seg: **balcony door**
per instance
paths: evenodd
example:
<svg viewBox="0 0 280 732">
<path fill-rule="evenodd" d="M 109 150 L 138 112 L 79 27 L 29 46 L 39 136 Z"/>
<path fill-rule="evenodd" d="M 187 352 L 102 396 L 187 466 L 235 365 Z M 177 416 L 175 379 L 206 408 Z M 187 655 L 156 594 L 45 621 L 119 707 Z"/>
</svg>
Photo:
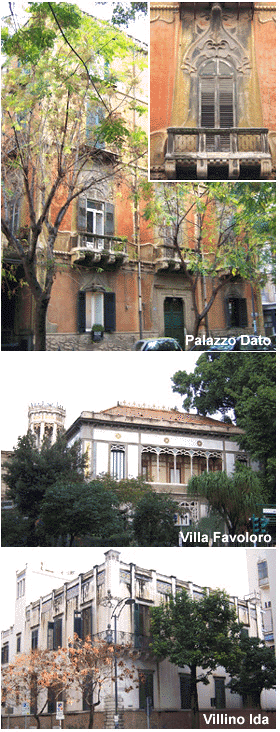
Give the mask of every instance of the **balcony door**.
<svg viewBox="0 0 280 732">
<path fill-rule="evenodd" d="M 218 59 L 213 59 L 205 63 L 199 74 L 199 126 L 206 128 L 217 128 L 228 129 L 236 126 L 235 101 L 235 81 L 233 68 L 225 62 Z M 207 134 L 206 141 L 206 151 L 229 151 L 230 147 L 230 137 L 229 132 L 225 135 L 215 135 Z"/>
</svg>

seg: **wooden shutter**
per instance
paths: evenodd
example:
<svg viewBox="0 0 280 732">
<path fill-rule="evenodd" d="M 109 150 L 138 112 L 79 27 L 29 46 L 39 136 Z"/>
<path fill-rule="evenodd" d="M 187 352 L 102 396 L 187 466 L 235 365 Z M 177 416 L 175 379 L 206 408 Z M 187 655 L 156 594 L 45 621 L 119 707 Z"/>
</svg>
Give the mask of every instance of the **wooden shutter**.
<svg viewBox="0 0 280 732">
<path fill-rule="evenodd" d="M 116 330 L 116 297 L 114 292 L 104 292 L 104 326 L 105 332 L 112 332 Z"/>
<path fill-rule="evenodd" d="M 114 234 L 114 205 L 110 203 L 106 202 L 105 203 L 105 227 L 104 225 L 105 232 L 104 230 L 105 235 L 109 236 L 113 236 Z"/>
<path fill-rule="evenodd" d="M 219 126 L 222 128 L 229 128 L 234 126 L 233 111 L 233 81 L 231 77 L 223 79 L 219 79 Z"/>
<path fill-rule="evenodd" d="M 83 231 L 83 232 L 87 231 L 87 200 L 85 196 L 79 196 L 78 202 L 78 206 L 77 227 L 79 232 Z"/>
<path fill-rule="evenodd" d="M 55 651 L 56 650 L 60 647 L 62 647 L 62 618 L 58 618 L 54 620 L 54 641 L 53 645 Z"/>
<path fill-rule="evenodd" d="M 215 127 L 215 80 L 210 78 L 201 79 L 201 126 L 211 128 Z"/>
<path fill-rule="evenodd" d="M 82 291 L 81 290 L 78 294 L 77 319 L 77 328 L 79 333 L 81 333 L 85 332 L 86 328 L 86 293 Z"/>
</svg>

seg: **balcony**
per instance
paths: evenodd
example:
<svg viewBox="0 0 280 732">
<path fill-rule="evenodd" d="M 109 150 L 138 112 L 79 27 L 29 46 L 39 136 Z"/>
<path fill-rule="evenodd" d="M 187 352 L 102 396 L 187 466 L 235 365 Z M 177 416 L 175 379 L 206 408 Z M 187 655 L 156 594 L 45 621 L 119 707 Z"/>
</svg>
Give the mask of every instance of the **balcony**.
<svg viewBox="0 0 280 732">
<path fill-rule="evenodd" d="M 259 166 L 259 177 L 265 179 L 269 177 L 272 171 L 272 161 L 268 143 L 268 128 L 206 128 L 168 127 L 167 149 L 165 157 L 165 172 L 168 178 L 173 179 L 177 177 L 177 167 L 185 169 L 196 167 L 196 174 L 198 179 L 208 179 L 209 165 L 216 168 L 228 166 L 228 179 L 242 178 L 242 166 L 247 169 L 255 169 Z M 244 177 L 249 177 L 247 173 Z"/>
<path fill-rule="evenodd" d="M 70 251 L 71 259 L 71 265 L 76 264 L 80 264 L 88 266 L 97 265 L 104 268 L 114 268 L 124 263 L 128 258 L 126 247 L 126 243 L 120 238 L 110 236 L 88 233 L 84 233 L 71 237 L 71 247 Z"/>
<path fill-rule="evenodd" d="M 183 271 L 183 265 L 178 253 L 173 246 L 162 246 L 158 247 L 156 255 L 155 266 L 156 272 L 178 272 Z M 182 250 L 183 258 L 187 266 L 189 263 L 189 261 L 186 250 Z"/>
<path fill-rule="evenodd" d="M 149 646 L 151 642 L 151 637 L 149 636 L 122 631 L 118 629 L 117 634 L 117 641 L 118 651 L 134 651 L 149 654 L 150 650 Z M 108 631 L 104 630 L 92 636 L 93 644 L 95 640 L 108 641 Z M 114 632 L 112 629 L 112 641 L 114 644 Z"/>
</svg>

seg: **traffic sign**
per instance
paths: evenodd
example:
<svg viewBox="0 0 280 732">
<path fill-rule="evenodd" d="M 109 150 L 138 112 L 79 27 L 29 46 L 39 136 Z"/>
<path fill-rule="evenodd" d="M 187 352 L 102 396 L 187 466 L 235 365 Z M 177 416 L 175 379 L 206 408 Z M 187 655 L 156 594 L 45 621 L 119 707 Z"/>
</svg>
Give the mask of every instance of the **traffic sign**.
<svg viewBox="0 0 280 732">
<path fill-rule="evenodd" d="M 56 718 L 57 720 L 62 719 L 64 719 L 64 703 L 63 701 L 60 701 L 56 702 Z"/>
<path fill-rule="evenodd" d="M 30 715 L 30 703 L 26 701 L 27 702 L 22 702 L 22 715 Z"/>
</svg>

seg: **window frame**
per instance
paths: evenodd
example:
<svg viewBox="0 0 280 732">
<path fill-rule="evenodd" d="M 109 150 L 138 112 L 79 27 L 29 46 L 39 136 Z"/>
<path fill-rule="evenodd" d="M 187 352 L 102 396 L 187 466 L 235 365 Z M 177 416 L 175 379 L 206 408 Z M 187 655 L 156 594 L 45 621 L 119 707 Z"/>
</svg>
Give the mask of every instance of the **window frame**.
<svg viewBox="0 0 280 732">
<path fill-rule="evenodd" d="M 110 447 L 110 476 L 118 481 L 126 478 L 126 450 L 125 445 L 120 445 L 112 444 Z M 123 456 L 121 458 L 116 456 Z"/>
</svg>

